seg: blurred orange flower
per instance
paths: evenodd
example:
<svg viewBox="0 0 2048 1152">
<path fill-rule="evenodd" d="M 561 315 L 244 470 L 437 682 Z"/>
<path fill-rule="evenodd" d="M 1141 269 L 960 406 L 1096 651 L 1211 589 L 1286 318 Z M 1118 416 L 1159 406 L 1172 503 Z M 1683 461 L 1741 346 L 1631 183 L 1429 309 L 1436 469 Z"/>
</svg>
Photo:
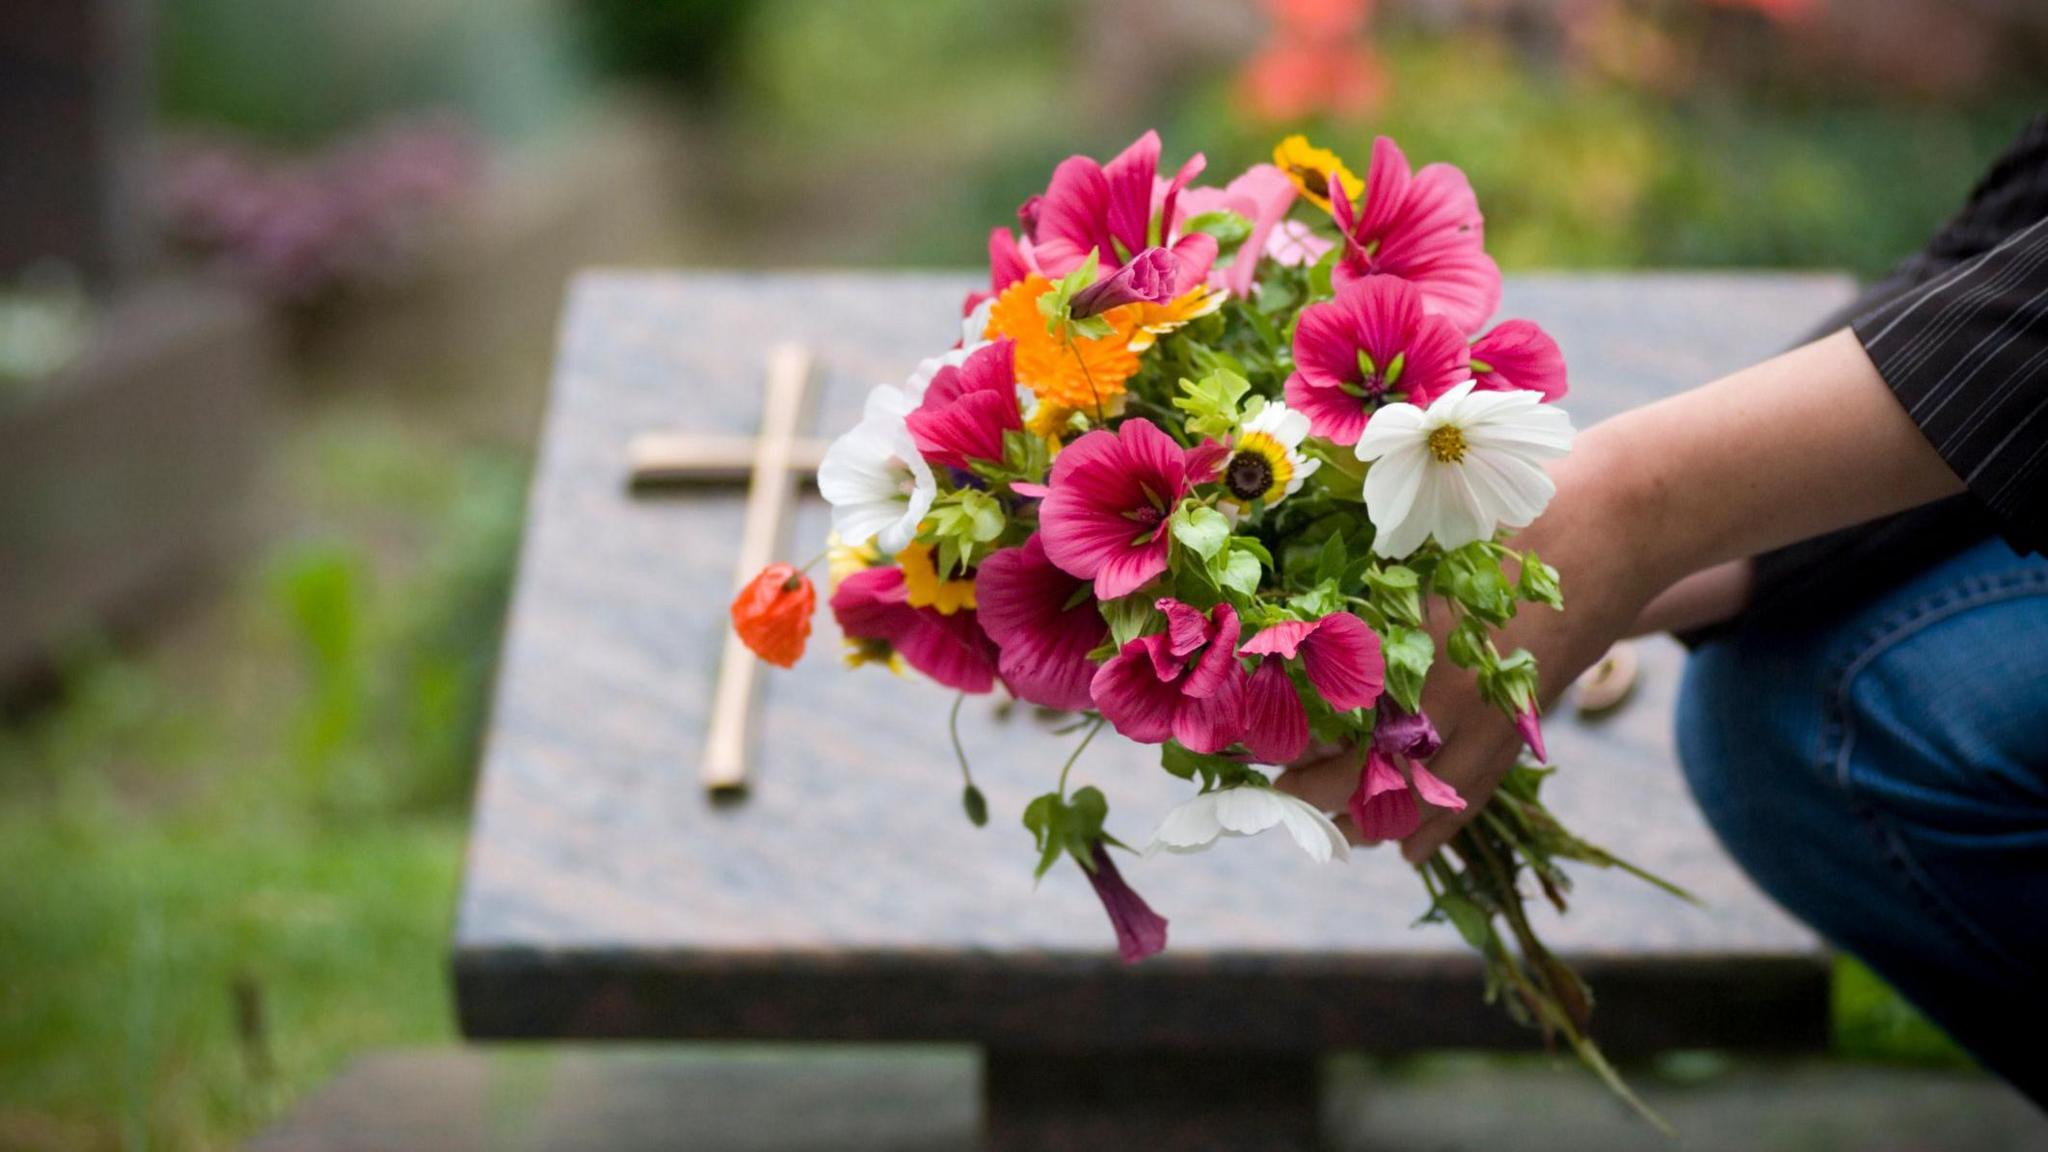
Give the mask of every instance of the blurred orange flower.
<svg viewBox="0 0 2048 1152">
<path fill-rule="evenodd" d="M 809 635 L 816 601 L 815 589 L 809 577 L 786 562 L 768 565 L 742 588 L 731 604 L 731 618 L 737 635 L 758 657 L 779 667 L 790 668 L 802 655 Z"/>
<path fill-rule="evenodd" d="M 1374 7 L 1372 0 L 1265 0 L 1275 28 L 1269 41 L 1245 63 L 1239 77 L 1239 90 L 1252 116 L 1268 122 L 1287 122 L 1322 113 L 1359 120 L 1377 111 L 1387 95 L 1387 76 L 1364 34 Z"/>
</svg>

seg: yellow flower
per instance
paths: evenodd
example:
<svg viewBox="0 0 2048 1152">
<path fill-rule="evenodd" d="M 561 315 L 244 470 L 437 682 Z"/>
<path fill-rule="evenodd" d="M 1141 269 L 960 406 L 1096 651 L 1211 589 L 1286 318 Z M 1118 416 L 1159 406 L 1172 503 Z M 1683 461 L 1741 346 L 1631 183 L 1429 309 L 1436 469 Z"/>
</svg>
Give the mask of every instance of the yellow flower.
<svg viewBox="0 0 2048 1152">
<path fill-rule="evenodd" d="M 961 610 L 975 608 L 974 581 L 970 578 L 941 579 L 936 567 L 931 546 L 914 542 L 895 557 L 903 572 L 905 590 L 910 606 L 919 608 L 930 607 L 949 617 Z"/>
<path fill-rule="evenodd" d="M 848 546 L 835 532 L 828 536 L 827 560 L 828 570 L 828 589 L 836 591 L 840 583 L 849 576 L 880 563 L 882 558 L 872 539 L 857 546 Z"/>
<path fill-rule="evenodd" d="M 1330 178 L 1334 174 L 1340 182 L 1347 198 L 1355 200 L 1363 190 L 1364 184 L 1332 151 L 1311 145 L 1305 136 L 1298 134 L 1284 138 L 1274 150 L 1274 162 L 1289 178 L 1304 197 L 1325 211 L 1332 207 L 1328 194 Z"/>
<path fill-rule="evenodd" d="M 845 664 L 851 669 L 870 664 L 881 664 L 893 674 L 901 675 L 905 666 L 901 657 L 887 641 L 877 638 L 866 639 L 847 637 L 844 641 L 847 650 L 844 655 Z"/>
<path fill-rule="evenodd" d="M 1319 469 L 1322 461 L 1302 455 L 1299 447 L 1311 431 L 1308 417 L 1288 408 L 1284 402 L 1269 402 L 1242 424 L 1222 473 L 1226 498 L 1246 509 L 1257 503 L 1270 505 L 1298 491 L 1309 476 Z"/>
<path fill-rule="evenodd" d="M 1074 414 L 1074 410 L 1050 401 L 1036 401 L 1026 413 L 1024 419 L 1026 429 L 1035 435 L 1046 440 L 1050 452 L 1057 454 L 1060 435 L 1066 431 Z"/>
<path fill-rule="evenodd" d="M 1159 336 L 1173 331 L 1196 319 L 1209 315 L 1220 309 L 1229 293 L 1202 285 L 1164 304 L 1139 303 L 1127 306 L 1135 311 L 1137 328 L 1130 342 L 1130 348 L 1137 353 L 1150 348 Z"/>
<path fill-rule="evenodd" d="M 1130 345 L 1137 326 L 1133 305 L 1101 314 L 1114 328 L 1110 335 L 1097 339 L 1078 338 L 1070 344 L 1049 331 L 1036 302 L 1054 286 L 1043 276 L 1032 275 L 1003 290 L 990 311 L 989 335 L 1008 337 L 1015 343 L 1014 361 L 1018 380 L 1043 401 L 1092 414 L 1105 411 L 1140 365 L 1137 353 Z"/>
</svg>

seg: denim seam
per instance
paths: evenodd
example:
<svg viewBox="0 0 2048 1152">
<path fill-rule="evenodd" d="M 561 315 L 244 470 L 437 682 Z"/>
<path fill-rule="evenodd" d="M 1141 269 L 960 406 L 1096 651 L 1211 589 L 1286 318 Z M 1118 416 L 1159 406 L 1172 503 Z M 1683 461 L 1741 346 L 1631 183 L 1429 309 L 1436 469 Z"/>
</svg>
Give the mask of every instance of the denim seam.
<svg viewBox="0 0 2048 1152">
<path fill-rule="evenodd" d="M 2030 570 L 1969 578 L 1893 613 L 1868 630 L 1830 669 L 1831 689 L 1826 695 L 1831 707 L 1820 734 L 1820 767 L 1825 773 L 1831 765 L 1836 783 L 1873 838 L 1880 855 L 1894 868 L 1903 884 L 1929 912 L 1971 938 L 2018 975 L 2027 969 L 1962 911 L 1943 898 L 1897 832 L 1884 808 L 1857 789 L 1850 769 L 1856 736 L 1849 696 L 1857 678 L 1880 656 L 1916 633 L 1971 609 L 2029 596 L 2048 595 L 2048 570 Z"/>
</svg>

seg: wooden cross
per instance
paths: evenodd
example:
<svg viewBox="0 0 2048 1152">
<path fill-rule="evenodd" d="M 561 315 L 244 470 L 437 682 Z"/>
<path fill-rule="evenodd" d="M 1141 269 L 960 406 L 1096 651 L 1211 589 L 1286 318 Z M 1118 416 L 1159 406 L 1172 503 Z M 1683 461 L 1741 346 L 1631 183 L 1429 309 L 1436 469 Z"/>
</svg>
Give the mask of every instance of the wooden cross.
<svg viewBox="0 0 2048 1152">
<path fill-rule="evenodd" d="M 628 445 L 631 484 L 636 492 L 662 486 L 748 483 L 748 494 L 735 570 L 734 591 L 785 550 L 798 481 L 814 479 L 825 450 L 824 442 L 798 434 L 813 409 L 811 382 L 815 367 L 809 349 L 796 343 L 771 348 L 767 358 L 761 426 L 757 438 L 670 432 L 641 434 Z M 715 795 L 737 795 L 746 789 L 752 747 L 754 702 L 760 674 L 759 661 L 729 626 L 725 635 L 701 768 L 702 784 Z"/>
</svg>

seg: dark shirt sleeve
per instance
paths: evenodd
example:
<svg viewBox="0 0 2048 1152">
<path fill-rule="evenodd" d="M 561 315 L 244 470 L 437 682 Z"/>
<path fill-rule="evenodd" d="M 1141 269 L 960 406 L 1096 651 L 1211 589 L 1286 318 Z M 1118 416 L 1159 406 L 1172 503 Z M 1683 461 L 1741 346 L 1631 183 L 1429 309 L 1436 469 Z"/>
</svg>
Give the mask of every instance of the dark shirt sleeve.
<svg viewBox="0 0 2048 1152">
<path fill-rule="evenodd" d="M 2019 549 L 2038 552 L 2048 545 L 2048 219 L 2038 219 L 1995 246 L 1858 317 L 1851 325 L 1877 368 L 1917 426 L 1978 502 L 1992 513 L 2004 535 Z"/>
</svg>

